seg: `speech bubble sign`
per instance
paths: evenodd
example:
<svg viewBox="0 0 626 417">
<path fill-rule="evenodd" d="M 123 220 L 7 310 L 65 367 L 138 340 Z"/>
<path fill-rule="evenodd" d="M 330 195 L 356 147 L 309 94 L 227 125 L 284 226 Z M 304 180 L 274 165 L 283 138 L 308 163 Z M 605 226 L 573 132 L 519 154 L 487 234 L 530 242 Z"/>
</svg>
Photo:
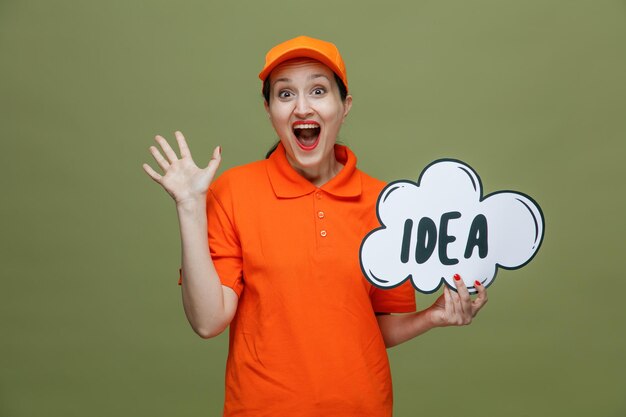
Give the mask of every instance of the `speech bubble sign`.
<svg viewBox="0 0 626 417">
<path fill-rule="evenodd" d="M 367 234 L 361 243 L 360 254 L 361 269 L 368 281 L 378 288 L 387 289 L 395 287 L 409 279 L 417 290 L 423 293 L 434 293 L 444 282 L 454 290 L 453 275 L 459 273 L 471 293 L 475 293 L 474 280 L 487 287 L 494 281 L 498 268 L 511 270 L 521 268 L 530 262 L 541 246 L 544 232 L 544 217 L 539 205 L 529 196 L 520 192 L 508 190 L 498 191 L 483 197 L 480 177 L 467 163 L 452 159 L 439 159 L 428 165 L 422 172 L 417 182 L 400 180 L 389 183 L 380 193 L 376 209 L 380 226 Z"/>
</svg>

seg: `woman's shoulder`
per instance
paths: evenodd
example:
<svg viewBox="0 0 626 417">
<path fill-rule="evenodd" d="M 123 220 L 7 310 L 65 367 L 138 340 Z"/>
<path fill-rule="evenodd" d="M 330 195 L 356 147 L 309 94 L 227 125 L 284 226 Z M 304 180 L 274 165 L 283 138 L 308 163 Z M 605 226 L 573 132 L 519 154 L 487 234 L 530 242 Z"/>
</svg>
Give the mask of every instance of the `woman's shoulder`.
<svg viewBox="0 0 626 417">
<path fill-rule="evenodd" d="M 266 168 L 267 160 L 260 160 L 228 168 L 217 177 L 212 183 L 210 188 L 213 193 L 217 195 L 222 195 L 226 193 L 232 194 L 233 193 L 243 192 L 257 187 L 267 180 Z"/>
<path fill-rule="evenodd" d="M 244 179 L 250 175 L 258 173 L 265 172 L 266 168 L 265 167 L 267 160 L 258 160 L 253 162 L 252 162 L 241 165 L 235 166 L 228 168 L 222 173 L 219 175 L 218 179 L 222 178 L 235 181 Z"/>
<path fill-rule="evenodd" d="M 377 178 L 376 178 L 361 170 L 358 170 L 361 178 L 362 189 L 365 194 L 373 194 L 378 195 L 386 185 L 387 183 Z"/>
</svg>

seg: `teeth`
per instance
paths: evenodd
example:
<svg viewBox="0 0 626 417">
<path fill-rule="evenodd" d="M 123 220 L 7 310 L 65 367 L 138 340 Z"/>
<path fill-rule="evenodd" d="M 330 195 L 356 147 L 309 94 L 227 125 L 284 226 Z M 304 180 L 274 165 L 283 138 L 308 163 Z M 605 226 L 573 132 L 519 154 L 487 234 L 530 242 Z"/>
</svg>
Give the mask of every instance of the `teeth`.
<svg viewBox="0 0 626 417">
<path fill-rule="evenodd" d="M 294 129 L 310 129 L 317 128 L 320 126 L 317 124 L 299 124 L 294 126 Z"/>
</svg>

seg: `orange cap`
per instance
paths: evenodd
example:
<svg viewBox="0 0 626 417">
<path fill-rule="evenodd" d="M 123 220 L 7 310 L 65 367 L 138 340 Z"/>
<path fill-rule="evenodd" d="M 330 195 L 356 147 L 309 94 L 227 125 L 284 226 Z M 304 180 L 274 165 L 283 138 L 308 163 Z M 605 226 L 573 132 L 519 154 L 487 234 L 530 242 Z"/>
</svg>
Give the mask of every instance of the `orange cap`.
<svg viewBox="0 0 626 417">
<path fill-rule="evenodd" d="M 266 55 L 265 65 L 263 69 L 259 74 L 259 77 L 263 82 L 273 69 L 281 63 L 290 59 L 299 58 L 311 58 L 319 61 L 329 67 L 343 82 L 347 89 L 348 85 L 345 65 L 337 47 L 332 43 L 305 36 L 300 36 L 284 42 L 273 47 Z"/>
</svg>

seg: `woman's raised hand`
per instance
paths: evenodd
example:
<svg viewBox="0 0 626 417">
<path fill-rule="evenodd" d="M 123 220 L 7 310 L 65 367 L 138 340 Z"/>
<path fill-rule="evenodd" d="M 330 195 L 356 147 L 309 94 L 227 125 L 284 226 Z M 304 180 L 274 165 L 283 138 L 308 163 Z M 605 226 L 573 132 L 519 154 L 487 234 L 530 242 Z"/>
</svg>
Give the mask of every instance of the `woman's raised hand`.
<svg viewBox="0 0 626 417">
<path fill-rule="evenodd" d="M 155 139 L 159 144 L 164 154 L 165 159 L 156 146 L 150 146 L 150 151 L 156 161 L 163 171 L 165 175 L 160 175 L 147 164 L 143 163 L 143 169 L 151 178 L 165 189 L 175 201 L 177 205 L 189 202 L 204 201 L 209 187 L 221 160 L 221 149 L 218 145 L 215 149 L 207 168 L 199 168 L 193 160 L 188 146 L 183 135 L 180 131 L 176 131 L 175 135 L 180 152 L 180 160 L 167 141 L 161 136 L 157 135 Z"/>
<path fill-rule="evenodd" d="M 454 282 L 457 289 L 456 293 L 452 291 L 446 286 L 444 286 L 444 292 L 428 310 L 430 315 L 431 322 L 437 327 L 454 326 L 466 325 L 470 324 L 478 312 L 487 303 L 487 292 L 484 286 L 480 282 L 476 281 L 474 286 L 478 293 L 476 298 L 472 300 L 466 285 L 459 275 L 454 275 Z"/>
</svg>

